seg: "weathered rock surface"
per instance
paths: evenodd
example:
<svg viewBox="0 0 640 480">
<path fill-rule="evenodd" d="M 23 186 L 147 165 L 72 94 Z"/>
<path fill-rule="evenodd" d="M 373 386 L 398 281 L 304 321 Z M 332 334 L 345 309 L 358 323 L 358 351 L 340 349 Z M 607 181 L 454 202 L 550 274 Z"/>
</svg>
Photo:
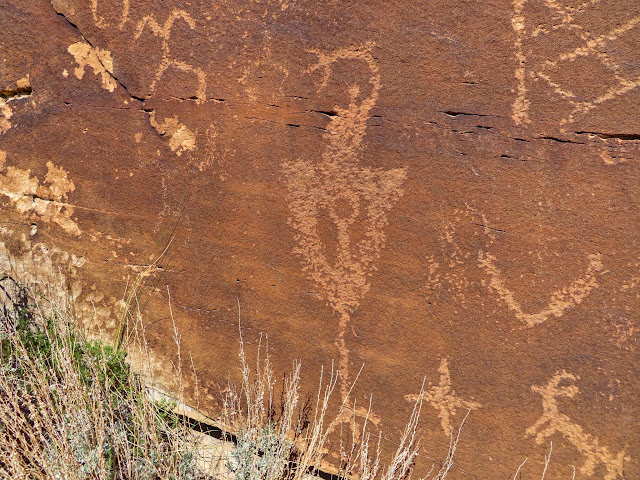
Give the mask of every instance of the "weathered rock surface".
<svg viewBox="0 0 640 480">
<path fill-rule="evenodd" d="M 279 370 L 288 370 L 294 358 L 302 361 L 308 392 L 315 391 L 319 365 L 334 361 L 342 375 L 341 394 L 365 363 L 355 390 L 357 405 L 366 405 L 372 392 L 375 423 L 385 432 L 385 448 L 391 449 L 426 375 L 422 421 L 426 464 L 445 455 L 451 432 L 471 409 L 450 478 L 511 478 L 524 458 L 523 478 L 540 478 L 545 453 L 554 442 L 548 478 L 575 478 L 630 479 L 640 477 L 640 167 L 640 4 L 634 0 L 365 2 L 258 0 L 169 2 L 117 0 L 0 0 L 0 268 L 14 268 L 37 283 L 69 286 L 76 308 L 90 328 L 113 334 L 124 286 L 145 268 L 148 251 L 171 230 L 176 236 L 150 280 L 156 288 L 144 315 L 158 370 L 168 375 L 176 354 L 167 299 L 182 335 L 183 361 L 190 352 L 199 377 L 201 409 L 216 412 L 219 386 L 236 367 L 238 303 L 247 343 L 268 333 L 271 354 Z"/>
</svg>

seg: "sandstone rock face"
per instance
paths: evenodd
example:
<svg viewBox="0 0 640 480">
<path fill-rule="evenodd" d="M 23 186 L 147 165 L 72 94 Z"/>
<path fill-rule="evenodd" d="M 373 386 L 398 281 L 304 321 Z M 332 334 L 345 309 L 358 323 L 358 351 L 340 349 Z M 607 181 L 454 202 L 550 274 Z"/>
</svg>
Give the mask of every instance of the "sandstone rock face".
<svg viewBox="0 0 640 480">
<path fill-rule="evenodd" d="M 0 268 L 15 269 L 38 284 L 68 287 L 77 312 L 92 330 L 113 335 L 125 285 L 146 268 L 148 252 L 174 234 L 171 245 L 148 279 L 154 288 L 144 315 L 157 371 L 169 375 L 176 353 L 168 300 L 181 335 L 185 370 L 192 361 L 198 373 L 201 409 L 214 414 L 229 371 L 236 372 L 238 304 L 248 344 L 268 333 L 271 356 L 280 372 L 290 369 L 292 360 L 302 360 L 306 391 L 314 392 L 320 365 L 336 363 L 342 396 L 365 364 L 354 391 L 358 415 L 372 393 L 373 420 L 385 432 L 384 449 L 391 450 L 426 377 L 421 425 L 425 448 L 422 466 L 445 456 L 451 433 L 470 409 L 450 478 L 511 478 L 525 458 L 521 478 L 539 478 L 551 441 L 554 451 L 546 478 L 594 477 L 609 480 L 640 478 L 640 168 L 640 4 L 634 0 L 368 1 L 253 0 L 170 2 L 115 0 L 0 1 Z M 334 450 L 327 458 L 328 467 L 339 464 Z"/>
</svg>

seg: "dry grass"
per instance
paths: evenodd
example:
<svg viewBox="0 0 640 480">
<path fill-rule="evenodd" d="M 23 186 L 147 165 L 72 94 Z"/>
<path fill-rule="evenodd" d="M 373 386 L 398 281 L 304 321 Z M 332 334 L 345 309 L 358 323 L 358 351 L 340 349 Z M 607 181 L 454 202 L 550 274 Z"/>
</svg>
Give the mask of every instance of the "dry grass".
<svg viewBox="0 0 640 480">
<path fill-rule="evenodd" d="M 2 298 L 0 316 L 0 478 L 35 479 L 190 479 L 206 478 L 196 469 L 195 450 L 190 446 L 188 429 L 168 412 L 169 405 L 152 401 L 139 378 L 124 361 L 125 353 L 99 343 L 85 340 L 67 314 L 48 304 L 46 316 L 35 295 L 6 276 L 0 283 Z"/>
<path fill-rule="evenodd" d="M 23 479 L 212 479 L 198 468 L 198 449 L 186 423 L 170 412 L 175 404 L 154 401 L 139 376 L 126 364 L 124 350 L 86 340 L 67 313 L 42 299 L 9 277 L 0 279 L 0 477 Z M 235 480 L 302 480 L 315 473 L 325 457 L 331 432 L 348 411 L 349 397 L 340 402 L 337 417 L 328 417 L 338 378 L 335 372 L 321 373 L 317 397 L 300 401 L 300 364 L 296 365 L 278 388 L 268 355 L 258 355 L 255 368 L 250 369 L 242 340 L 240 356 L 242 383 L 238 388 L 230 386 L 224 397 L 223 424 L 235 435 L 236 443 L 225 463 L 223 477 Z M 341 463 L 339 477 L 367 480 L 402 480 L 410 478 L 418 451 L 417 425 L 422 405 L 417 402 L 394 455 L 384 467 L 380 454 L 380 437 L 371 436 L 367 419 L 347 441 L 340 443 Z M 134 297 L 129 322 L 140 324 L 141 313 Z M 444 480 L 451 463 L 450 458 L 432 479 Z M 173 336 L 180 352 L 180 337 L 174 322 Z"/>
<path fill-rule="evenodd" d="M 335 371 L 321 372 L 316 396 L 302 400 L 300 389 L 300 363 L 295 363 L 290 373 L 277 382 L 266 348 L 259 347 L 254 368 L 250 366 L 240 334 L 241 385 L 229 385 L 224 395 L 224 408 L 220 418 L 225 430 L 232 433 L 235 446 L 228 449 L 223 468 L 215 470 L 199 461 L 202 452 L 186 422 L 172 412 L 176 404 L 183 404 L 180 359 L 176 363 L 178 394 L 177 402 L 155 401 L 139 375 L 126 363 L 123 350 L 86 340 L 66 312 L 42 300 L 27 288 L 8 277 L 0 278 L 0 478 L 29 479 L 65 479 L 136 480 L 140 479 L 308 480 L 317 473 L 329 449 L 337 450 L 341 458 L 337 479 L 408 480 L 412 478 L 445 480 L 451 470 L 462 427 L 451 438 L 448 455 L 438 468 L 433 468 L 422 476 L 415 476 L 414 469 L 421 447 L 418 435 L 418 422 L 422 407 L 421 401 L 416 401 L 394 453 L 386 460 L 381 455 L 381 434 L 372 433 L 367 415 L 357 426 L 351 399 L 335 400 L 338 377 Z M 138 295 L 132 295 L 129 304 L 127 337 L 129 341 L 142 326 Z M 346 416 L 351 419 L 351 427 L 335 449 L 337 431 Z M 172 334 L 180 355 L 180 336 L 174 321 Z M 549 463 L 550 451 L 544 466 L 543 479 Z M 514 479 L 518 478 L 525 461 L 517 469 Z M 118 343 L 126 336 L 121 332 Z"/>
<path fill-rule="evenodd" d="M 243 343 L 240 335 L 240 358 L 242 373 L 241 387 L 229 386 L 225 398 L 224 418 L 226 425 L 237 435 L 237 445 L 226 467 L 235 480 L 302 480 L 316 474 L 326 454 L 329 439 L 339 420 L 349 413 L 349 396 L 342 401 L 337 415 L 331 418 L 328 414 L 338 378 L 333 369 L 328 375 L 321 370 L 317 396 L 301 403 L 299 390 L 300 364 L 295 363 L 292 372 L 284 378 L 277 394 L 274 374 L 267 352 L 262 357 L 259 345 L 255 369 L 251 369 L 247 360 Z M 337 478 L 356 478 L 362 480 L 406 480 L 412 478 L 415 462 L 421 448 L 417 433 L 422 404 L 420 399 L 415 405 L 394 454 L 384 463 L 381 454 L 381 432 L 375 437 L 369 429 L 368 414 L 358 428 L 353 414 L 351 418 L 351 432 L 346 440 L 340 443 L 340 456 L 342 460 Z M 431 469 L 422 479 L 444 480 L 453 464 L 453 458 L 461 430 L 451 440 L 449 453 L 439 470 Z"/>
</svg>

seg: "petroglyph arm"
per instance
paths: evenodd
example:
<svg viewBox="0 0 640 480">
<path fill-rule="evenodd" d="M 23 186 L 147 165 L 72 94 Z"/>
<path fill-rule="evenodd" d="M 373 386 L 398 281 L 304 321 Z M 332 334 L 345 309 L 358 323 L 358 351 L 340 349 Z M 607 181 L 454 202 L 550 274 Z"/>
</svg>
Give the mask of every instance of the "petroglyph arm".
<svg viewBox="0 0 640 480">
<path fill-rule="evenodd" d="M 600 258 L 600 254 L 593 254 L 588 256 L 589 264 L 584 275 L 574 281 L 567 287 L 562 288 L 552 293 L 548 306 L 536 313 L 524 313 L 522 306 L 516 299 L 513 291 L 508 288 L 501 272 L 495 263 L 496 257 L 487 252 L 478 251 L 478 265 L 490 276 L 489 287 L 495 291 L 511 312 L 529 328 L 545 322 L 551 317 L 561 318 L 565 311 L 578 305 L 598 286 L 597 274 L 602 272 L 604 268 Z"/>
</svg>

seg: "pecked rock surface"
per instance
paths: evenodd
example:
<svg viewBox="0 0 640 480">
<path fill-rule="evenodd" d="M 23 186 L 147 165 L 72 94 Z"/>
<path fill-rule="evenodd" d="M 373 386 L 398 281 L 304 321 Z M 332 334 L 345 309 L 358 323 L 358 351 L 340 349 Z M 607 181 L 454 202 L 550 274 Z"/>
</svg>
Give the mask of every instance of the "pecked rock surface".
<svg viewBox="0 0 640 480">
<path fill-rule="evenodd" d="M 0 17 L 0 271 L 13 269 L 42 287 L 65 288 L 87 327 L 106 336 L 115 334 L 125 286 L 145 270 L 152 295 L 144 313 L 155 369 L 169 382 L 176 353 L 169 307 L 182 336 L 183 367 L 197 369 L 201 410 L 216 413 L 221 385 L 237 373 L 238 305 L 249 350 L 265 332 L 277 371 L 287 371 L 295 359 L 302 360 L 305 392 L 315 392 L 320 365 L 334 364 L 341 375 L 337 397 L 344 395 L 364 363 L 354 391 L 358 416 L 372 393 L 372 421 L 385 432 L 383 449 L 391 451 L 426 378 L 421 425 L 425 449 L 419 467 L 445 457 L 450 437 L 469 410 L 450 478 L 511 478 L 526 457 L 521 478 L 539 478 L 551 442 L 554 448 L 547 478 L 576 478 L 613 480 L 640 478 L 640 53 L 640 5 L 635 0 L 363 2 L 287 0 L 159 2 L 147 0 L 1 0 Z M 147 270 L 149 251 L 161 251 L 172 236 L 170 247 L 155 268 Z M 338 465 L 337 448 L 327 456 L 327 470 Z"/>
</svg>

